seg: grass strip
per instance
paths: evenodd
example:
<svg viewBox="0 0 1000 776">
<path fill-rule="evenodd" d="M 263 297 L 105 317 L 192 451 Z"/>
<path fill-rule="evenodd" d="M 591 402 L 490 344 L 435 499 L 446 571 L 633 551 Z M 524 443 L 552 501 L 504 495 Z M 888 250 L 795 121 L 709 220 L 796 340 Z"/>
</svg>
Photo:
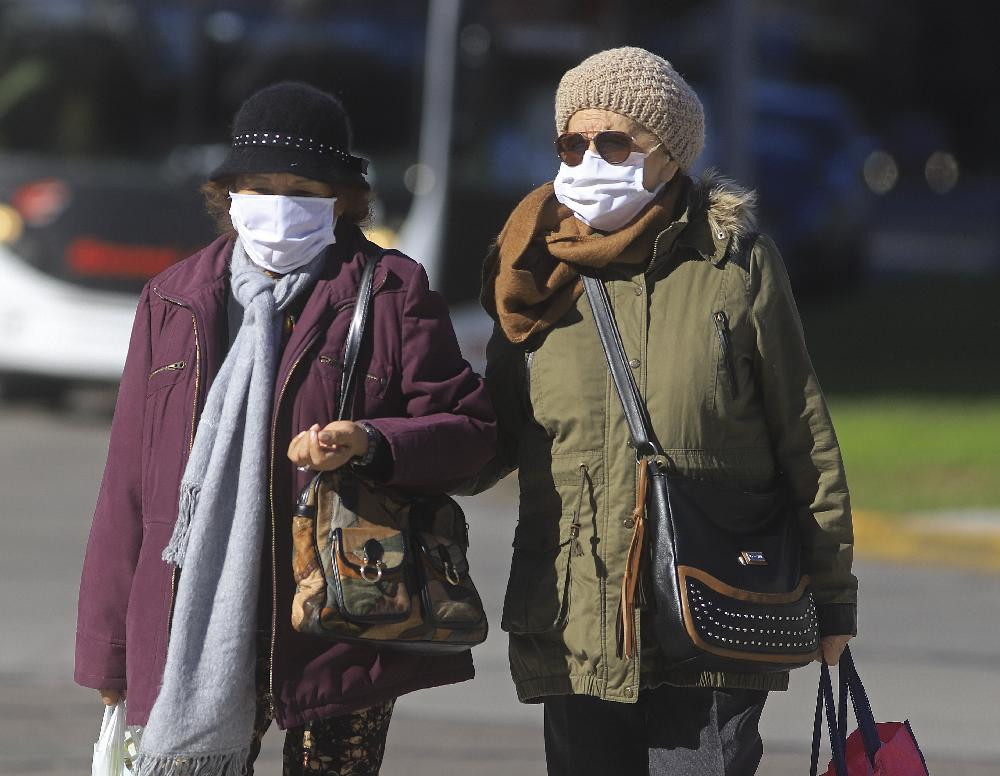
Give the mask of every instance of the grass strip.
<svg viewBox="0 0 1000 776">
<path fill-rule="evenodd" d="M 919 512 L 976 509 L 1000 509 L 1000 398 L 966 398 L 944 397 L 937 399 L 898 397 L 854 398 L 832 397 L 829 402 L 843 453 L 853 503 L 856 508 L 903 515 Z"/>
</svg>

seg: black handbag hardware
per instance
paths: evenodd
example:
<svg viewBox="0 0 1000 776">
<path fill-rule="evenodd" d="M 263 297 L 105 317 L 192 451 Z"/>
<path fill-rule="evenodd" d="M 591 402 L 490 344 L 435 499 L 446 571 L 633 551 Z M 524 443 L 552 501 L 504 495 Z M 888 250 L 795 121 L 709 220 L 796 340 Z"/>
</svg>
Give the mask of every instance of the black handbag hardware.
<svg viewBox="0 0 1000 776">
<path fill-rule="evenodd" d="M 796 518 L 780 491 L 758 494 L 686 477 L 677 472 L 656 439 L 648 413 L 629 366 L 604 284 L 597 278 L 584 276 L 584 285 L 636 456 L 644 513 L 638 511 L 633 542 L 640 539 L 641 551 L 628 556 L 644 566 L 642 577 L 649 580 L 655 611 L 649 612 L 658 645 L 669 665 L 701 670 L 749 673 L 781 671 L 809 664 L 819 647 L 817 614 L 807 577 L 799 572 L 801 549 Z M 625 605 L 636 597 L 625 593 L 626 584 L 636 585 L 640 572 L 627 567 L 619 616 L 619 652 L 629 657 L 635 654 L 633 611 Z"/>
</svg>

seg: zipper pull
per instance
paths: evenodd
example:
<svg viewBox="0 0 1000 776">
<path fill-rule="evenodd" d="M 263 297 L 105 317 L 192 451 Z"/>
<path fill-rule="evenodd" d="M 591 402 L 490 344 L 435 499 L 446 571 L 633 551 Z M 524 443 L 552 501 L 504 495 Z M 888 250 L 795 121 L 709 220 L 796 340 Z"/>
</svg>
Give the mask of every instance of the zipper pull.
<svg viewBox="0 0 1000 776">
<path fill-rule="evenodd" d="M 182 360 L 165 365 L 153 370 L 149 376 L 151 378 L 157 374 L 168 371 L 178 371 L 184 369 L 186 366 L 186 362 Z"/>
<path fill-rule="evenodd" d="M 723 357 L 725 362 L 731 391 L 734 398 L 739 395 L 739 387 L 736 375 L 735 366 L 732 350 L 731 332 L 728 317 L 725 312 L 720 310 L 714 313 L 713 316 L 717 330 Z"/>
</svg>

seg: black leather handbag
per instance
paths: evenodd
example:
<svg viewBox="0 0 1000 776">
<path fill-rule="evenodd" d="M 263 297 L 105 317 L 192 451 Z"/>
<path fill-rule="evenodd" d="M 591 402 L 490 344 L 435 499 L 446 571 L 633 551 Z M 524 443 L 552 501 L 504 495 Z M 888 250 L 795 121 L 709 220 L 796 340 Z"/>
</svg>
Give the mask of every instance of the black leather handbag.
<svg viewBox="0 0 1000 776">
<path fill-rule="evenodd" d="M 781 671 L 806 665 L 813 659 L 819 646 L 817 613 L 807 576 L 800 572 L 801 549 L 798 522 L 780 487 L 769 493 L 754 493 L 686 477 L 677 472 L 655 438 L 646 408 L 629 367 L 604 284 L 594 277 L 584 277 L 585 289 L 629 429 L 638 467 L 636 519 L 622 591 L 619 616 L 619 652 L 631 657 L 637 650 L 634 626 L 638 599 L 645 597 L 660 650 L 672 667 L 747 673 Z"/>
</svg>

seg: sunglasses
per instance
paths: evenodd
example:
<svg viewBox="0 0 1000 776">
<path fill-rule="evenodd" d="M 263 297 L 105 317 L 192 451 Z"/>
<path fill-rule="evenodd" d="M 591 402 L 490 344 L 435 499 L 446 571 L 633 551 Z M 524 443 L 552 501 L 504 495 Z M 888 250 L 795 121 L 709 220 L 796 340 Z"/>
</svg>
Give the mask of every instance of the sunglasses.
<svg viewBox="0 0 1000 776">
<path fill-rule="evenodd" d="M 625 132 L 607 130 L 595 133 L 592 140 L 597 152 L 604 160 L 613 165 L 623 164 L 633 151 L 639 150 L 634 139 Z M 581 163 L 585 153 L 591 145 L 591 139 L 581 132 L 568 132 L 560 135 L 555 142 L 557 152 L 559 157 L 567 166 L 574 167 Z M 649 151 L 655 150 L 658 145 Z"/>
</svg>

